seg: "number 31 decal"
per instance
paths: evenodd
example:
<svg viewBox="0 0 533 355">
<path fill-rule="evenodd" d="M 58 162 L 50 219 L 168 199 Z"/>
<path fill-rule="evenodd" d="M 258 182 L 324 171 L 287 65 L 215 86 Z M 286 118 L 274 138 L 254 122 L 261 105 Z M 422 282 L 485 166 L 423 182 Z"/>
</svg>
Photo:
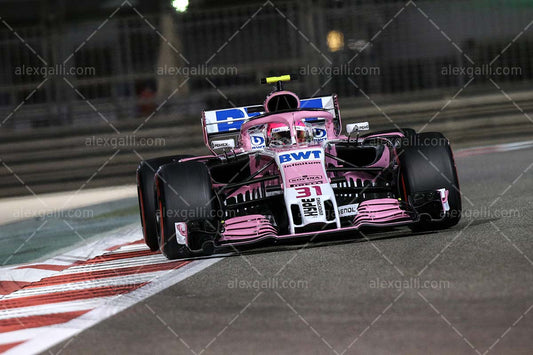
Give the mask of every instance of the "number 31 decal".
<svg viewBox="0 0 533 355">
<path fill-rule="evenodd" d="M 304 198 L 308 197 L 312 195 L 312 190 L 310 189 L 314 189 L 315 190 L 315 194 L 318 196 L 322 195 L 321 187 L 317 185 L 313 185 L 315 186 L 307 187 L 301 187 L 295 188 L 295 192 L 296 190 L 298 193 L 296 197 L 297 198 Z"/>
</svg>

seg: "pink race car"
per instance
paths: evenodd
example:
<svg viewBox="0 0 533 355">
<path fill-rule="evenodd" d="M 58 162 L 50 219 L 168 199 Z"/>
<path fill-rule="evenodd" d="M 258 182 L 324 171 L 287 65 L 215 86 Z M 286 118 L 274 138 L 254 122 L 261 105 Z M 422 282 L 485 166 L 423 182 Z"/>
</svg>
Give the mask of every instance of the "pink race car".
<svg viewBox="0 0 533 355">
<path fill-rule="evenodd" d="M 205 142 L 213 155 L 196 157 L 184 156 L 162 157 L 141 162 L 137 171 L 138 194 L 144 238 L 151 250 L 159 249 L 170 259 L 213 253 L 216 247 L 248 244 L 267 239 L 283 239 L 353 231 L 366 227 L 385 227 L 407 225 L 414 230 L 442 229 L 457 225 L 461 214 L 461 197 L 453 155 L 447 139 L 440 133 L 417 133 L 411 128 L 361 134 L 370 128 L 367 122 L 348 124 L 344 135 L 336 95 L 301 100 L 296 94 L 282 89 L 282 83 L 291 79 L 289 75 L 262 79 L 263 83 L 275 83 L 275 90 L 268 95 L 263 105 L 208 111 L 203 112 L 202 120 Z"/>
</svg>

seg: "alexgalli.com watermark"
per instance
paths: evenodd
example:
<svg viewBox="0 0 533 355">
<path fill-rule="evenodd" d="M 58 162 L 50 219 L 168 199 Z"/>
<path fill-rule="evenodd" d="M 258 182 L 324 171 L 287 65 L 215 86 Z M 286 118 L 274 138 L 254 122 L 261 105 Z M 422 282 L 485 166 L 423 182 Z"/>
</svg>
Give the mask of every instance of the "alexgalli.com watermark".
<svg viewBox="0 0 533 355">
<path fill-rule="evenodd" d="M 416 134 L 417 135 L 409 135 L 399 139 L 398 143 L 405 147 L 445 147 L 449 145 L 448 139 L 444 137 L 427 137 Z"/>
<path fill-rule="evenodd" d="M 519 209 L 512 209 L 492 208 L 485 206 L 481 206 L 478 208 L 465 208 L 459 212 L 454 210 L 450 211 L 449 214 L 453 217 L 459 215 L 463 218 L 476 219 L 491 219 L 514 218 L 521 218 L 522 215 Z"/>
<path fill-rule="evenodd" d="M 165 209 L 164 212 L 166 218 L 175 218 L 177 217 L 183 219 L 199 218 L 203 219 L 224 218 L 222 219 L 232 218 L 237 216 L 237 211 L 231 210 L 225 211 L 221 209 L 213 209 L 206 206 L 202 207 L 191 208 L 175 209 Z M 176 190 L 173 185 L 175 184 L 171 182 L 167 184 L 172 192 L 172 189 Z M 177 187 L 180 185 L 176 184 L 175 186 Z"/>
<path fill-rule="evenodd" d="M 156 75 L 161 76 L 203 76 L 201 77 L 211 76 L 237 75 L 238 71 L 237 67 L 233 66 L 206 66 L 202 65 L 194 66 L 172 66 L 164 65 L 156 68 Z"/>
<path fill-rule="evenodd" d="M 441 75 L 446 76 L 511 76 L 522 76 L 522 67 L 498 66 L 493 66 L 486 64 L 478 66 L 455 66 L 451 65 L 445 66 L 441 68 Z"/>
<path fill-rule="evenodd" d="M 262 290 L 271 289 L 269 290 L 278 289 L 309 289 L 308 280 L 300 280 L 282 279 L 275 277 L 271 277 L 259 280 L 244 280 L 235 278 L 228 281 L 228 288 L 235 289 L 249 289 Z"/>
<path fill-rule="evenodd" d="M 90 67 L 68 66 L 60 64 L 49 66 L 28 66 L 24 65 L 15 67 L 14 74 L 18 76 L 45 76 L 43 77 L 52 76 L 96 76 L 96 71 L 94 67 Z"/>
<path fill-rule="evenodd" d="M 369 286 L 374 289 L 399 289 L 397 290 L 412 289 L 416 290 L 425 289 L 449 289 L 451 286 L 450 281 L 442 280 L 422 280 L 417 277 L 411 277 L 411 278 L 391 280 L 385 280 L 378 278 L 371 280 Z"/>
<path fill-rule="evenodd" d="M 57 209 L 53 210 L 39 209 L 22 208 L 13 210 L 13 217 L 23 219 L 32 218 L 47 219 L 51 218 L 64 219 L 86 219 L 94 217 L 94 211 L 91 209 L 81 209 L 61 210 Z"/>
<path fill-rule="evenodd" d="M 122 148 L 143 147 L 162 147 L 166 145 L 166 141 L 165 138 L 159 137 L 138 137 L 134 135 L 125 135 L 123 136 L 117 136 L 105 137 L 97 136 L 87 137 L 85 140 L 85 145 L 89 147 L 111 147 L 114 149 Z"/>
<path fill-rule="evenodd" d="M 346 65 L 334 66 L 314 66 L 310 65 L 304 66 L 299 68 L 298 73 L 299 75 L 306 76 L 312 75 L 313 76 L 317 75 L 332 76 L 378 76 L 382 73 L 379 67 L 367 66 L 352 66 L 344 64 Z"/>
</svg>

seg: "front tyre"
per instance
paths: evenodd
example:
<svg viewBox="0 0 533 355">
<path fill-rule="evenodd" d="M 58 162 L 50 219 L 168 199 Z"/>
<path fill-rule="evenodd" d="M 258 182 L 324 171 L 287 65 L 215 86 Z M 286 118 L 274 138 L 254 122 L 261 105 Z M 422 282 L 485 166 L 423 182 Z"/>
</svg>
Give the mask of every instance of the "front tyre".
<svg viewBox="0 0 533 355">
<path fill-rule="evenodd" d="M 190 257 L 194 255 L 212 253 L 213 237 L 216 233 L 218 228 L 217 211 L 217 200 L 213 191 L 209 171 L 206 165 L 200 162 L 185 162 L 164 165 L 158 170 L 155 177 L 156 195 L 158 206 L 159 236 L 159 247 L 162 253 L 169 259 Z"/>
<path fill-rule="evenodd" d="M 140 212 L 141 224 L 143 231 L 143 235 L 146 245 L 153 251 L 158 250 L 159 246 L 157 237 L 156 204 L 154 193 L 154 178 L 156 173 L 160 166 L 181 160 L 180 159 L 188 158 L 191 156 L 185 155 L 180 155 L 176 156 L 168 156 L 151 159 L 143 161 L 138 166 L 136 174 L 137 180 L 137 187 L 139 208 Z"/>
<path fill-rule="evenodd" d="M 441 205 L 437 203 L 429 203 L 415 207 L 420 217 L 420 221 L 410 226 L 412 230 L 417 231 L 446 229 L 455 225 L 460 221 L 462 208 L 460 191 L 456 168 L 451 148 L 448 141 L 441 133 L 433 132 L 417 134 L 409 138 L 409 142 L 399 149 L 399 155 L 402 184 L 408 199 L 413 203 L 420 197 L 429 192 L 444 188 L 448 190 L 449 211 L 443 214 Z"/>
</svg>

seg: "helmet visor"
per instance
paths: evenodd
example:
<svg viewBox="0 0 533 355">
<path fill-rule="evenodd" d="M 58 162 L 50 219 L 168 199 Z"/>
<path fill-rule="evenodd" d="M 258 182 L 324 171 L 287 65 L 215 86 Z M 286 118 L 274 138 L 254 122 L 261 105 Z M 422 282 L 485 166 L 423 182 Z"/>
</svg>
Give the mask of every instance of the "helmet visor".
<svg viewBox="0 0 533 355">
<path fill-rule="evenodd" d="M 288 145 L 292 143 L 290 131 L 289 127 L 285 126 L 280 127 L 272 128 L 270 138 L 270 142 L 275 144 L 278 145 Z"/>
</svg>

